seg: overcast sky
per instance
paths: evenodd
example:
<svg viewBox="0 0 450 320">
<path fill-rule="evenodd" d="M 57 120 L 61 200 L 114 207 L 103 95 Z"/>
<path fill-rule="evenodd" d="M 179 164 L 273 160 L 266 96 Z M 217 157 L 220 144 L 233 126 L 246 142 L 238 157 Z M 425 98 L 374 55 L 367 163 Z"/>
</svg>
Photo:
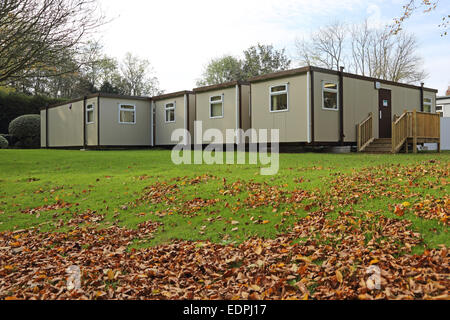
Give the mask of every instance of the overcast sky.
<svg viewBox="0 0 450 320">
<path fill-rule="evenodd" d="M 246 48 L 257 43 L 272 44 L 277 48 L 285 48 L 291 58 L 295 58 L 294 39 L 305 37 L 319 27 L 338 19 L 348 23 L 360 23 L 367 17 L 372 24 L 382 25 L 390 22 L 394 16 L 398 16 L 406 0 L 237 0 L 101 0 L 103 12 L 114 20 L 104 27 L 100 36 L 108 55 L 121 59 L 126 52 L 131 52 L 149 60 L 153 66 L 160 83 L 161 88 L 167 92 L 192 89 L 206 64 L 212 58 L 227 54 L 239 56 Z M 441 96 L 450 84 L 450 36 L 440 37 L 441 30 L 437 26 L 442 16 L 450 13 L 450 0 L 441 0 L 439 9 L 427 15 L 419 12 L 405 24 L 405 29 L 416 34 L 420 44 L 420 53 L 424 58 L 426 71 L 430 74 L 426 81 L 426 86 L 438 89 Z M 294 62 L 293 67 L 299 66 Z"/>
</svg>

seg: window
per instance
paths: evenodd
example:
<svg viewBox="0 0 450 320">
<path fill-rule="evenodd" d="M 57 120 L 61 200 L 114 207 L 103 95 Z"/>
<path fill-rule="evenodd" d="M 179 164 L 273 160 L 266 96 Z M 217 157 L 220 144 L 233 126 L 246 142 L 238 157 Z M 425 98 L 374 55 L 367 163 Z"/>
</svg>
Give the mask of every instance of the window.
<svg viewBox="0 0 450 320">
<path fill-rule="evenodd" d="M 165 121 L 166 123 L 170 123 L 175 122 L 175 102 L 171 102 L 173 103 L 169 103 L 165 104 Z"/>
<path fill-rule="evenodd" d="M 284 85 L 279 85 L 270 87 L 270 111 L 272 112 L 287 111 L 288 109 L 288 85 L 286 84 L 282 84 Z"/>
<path fill-rule="evenodd" d="M 94 123 L 94 105 L 92 104 L 86 106 L 86 123 L 88 124 L 90 124 Z"/>
<path fill-rule="evenodd" d="M 136 122 L 136 116 L 135 118 L 136 109 L 134 105 L 121 104 L 120 106 L 119 104 L 119 123 L 122 124 L 135 124 Z"/>
<path fill-rule="evenodd" d="M 211 98 L 209 99 L 210 107 L 210 118 L 222 118 L 223 116 L 223 104 L 224 98 L 223 93 L 222 95 L 209 97 Z"/>
<path fill-rule="evenodd" d="M 338 84 L 333 82 L 324 82 L 326 81 L 322 82 L 322 108 L 328 110 L 338 110 Z"/>
<path fill-rule="evenodd" d="M 432 99 L 430 98 L 424 98 L 423 105 L 423 111 L 426 112 L 431 113 L 432 109 Z"/>
</svg>

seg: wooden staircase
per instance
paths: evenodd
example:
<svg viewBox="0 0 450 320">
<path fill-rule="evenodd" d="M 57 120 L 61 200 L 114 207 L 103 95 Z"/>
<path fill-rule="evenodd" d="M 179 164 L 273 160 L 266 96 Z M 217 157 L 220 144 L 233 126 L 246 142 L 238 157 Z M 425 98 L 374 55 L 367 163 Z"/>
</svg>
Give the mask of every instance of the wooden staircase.
<svg viewBox="0 0 450 320">
<path fill-rule="evenodd" d="M 391 153 L 392 151 L 392 139 L 390 138 L 384 138 L 380 139 L 375 139 L 367 146 L 365 148 L 362 152 L 367 153 Z"/>
<path fill-rule="evenodd" d="M 356 126 L 357 130 L 357 149 L 359 152 L 374 153 L 397 153 L 404 149 L 407 154 L 412 144 L 412 151 L 417 154 L 417 145 L 425 143 L 437 143 L 438 147 L 438 152 L 440 152 L 440 115 L 436 113 L 417 112 L 416 110 L 410 111 L 405 110 L 401 116 L 394 116 L 394 120 L 392 123 L 392 138 L 375 139 L 374 134 L 374 118 L 372 113 L 363 121 Z"/>
</svg>

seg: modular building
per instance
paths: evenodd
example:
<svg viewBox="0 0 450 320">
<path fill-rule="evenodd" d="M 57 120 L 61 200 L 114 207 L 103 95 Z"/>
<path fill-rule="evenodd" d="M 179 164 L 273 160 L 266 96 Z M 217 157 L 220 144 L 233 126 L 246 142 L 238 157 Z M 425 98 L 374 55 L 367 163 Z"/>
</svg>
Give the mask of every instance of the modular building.
<svg viewBox="0 0 450 320">
<path fill-rule="evenodd" d="M 191 91 L 181 91 L 157 96 L 152 98 L 153 116 L 153 126 L 154 146 L 168 146 L 177 144 L 181 141 L 172 140 L 172 135 L 176 129 L 186 129 L 190 134 L 192 139 L 195 116 L 195 94 Z"/>
<path fill-rule="evenodd" d="M 225 139 L 227 129 L 241 129 L 245 131 L 249 129 L 251 125 L 250 92 L 250 85 L 244 82 L 234 81 L 216 85 L 201 87 L 194 89 L 196 97 L 196 104 L 195 117 L 196 121 L 201 121 L 203 133 L 210 129 L 215 129 L 219 131 Z M 204 144 L 216 142 L 206 138 L 202 140 Z"/>
<path fill-rule="evenodd" d="M 91 94 L 90 95 L 57 105 L 47 106 L 41 109 L 41 147 L 48 148 L 94 148 L 135 147 L 148 147 L 152 146 L 151 114 L 150 109 L 151 99 L 147 97 L 134 97 L 106 94 Z"/>
<path fill-rule="evenodd" d="M 295 142 L 318 145 L 327 145 L 342 144 L 353 145 L 357 143 L 358 135 L 357 127 L 370 117 L 371 121 L 369 131 L 373 140 L 381 138 L 390 139 L 392 135 L 393 122 L 405 112 L 414 110 L 424 113 L 436 113 L 436 90 L 420 86 L 392 82 L 343 72 L 309 66 L 306 67 L 259 76 L 249 80 L 251 84 L 251 127 L 257 129 L 276 128 L 280 130 L 280 142 L 290 143 Z"/>
</svg>

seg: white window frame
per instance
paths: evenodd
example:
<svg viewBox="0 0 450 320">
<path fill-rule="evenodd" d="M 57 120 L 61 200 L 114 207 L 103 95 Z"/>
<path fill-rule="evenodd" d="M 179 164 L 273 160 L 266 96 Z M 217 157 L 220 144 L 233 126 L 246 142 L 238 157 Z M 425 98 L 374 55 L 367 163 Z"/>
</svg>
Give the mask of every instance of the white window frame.
<svg viewBox="0 0 450 320">
<path fill-rule="evenodd" d="M 176 101 L 172 101 L 174 102 L 169 102 L 164 104 L 164 113 L 165 123 L 175 123 L 176 121 Z M 170 110 L 174 110 L 174 119 L 173 121 L 169 121 L 167 118 L 167 111 Z M 174 106 L 170 107 L 166 107 L 171 104 Z"/>
<path fill-rule="evenodd" d="M 136 105 L 132 104 L 122 103 L 124 104 L 119 104 L 118 113 L 118 120 L 119 124 L 128 124 L 132 125 L 136 124 L 137 117 L 136 110 Z M 133 116 L 134 121 L 132 122 L 122 122 L 120 116 L 121 111 L 135 112 L 134 113 L 134 118 Z M 128 107 L 132 106 L 133 107 L 132 111 L 131 109 L 122 109 L 123 106 L 128 106 Z"/>
<path fill-rule="evenodd" d="M 224 95 L 223 93 L 219 95 L 214 95 L 209 97 L 209 118 L 212 119 L 217 119 L 224 118 Z M 220 116 L 212 116 L 212 106 L 213 104 L 217 104 L 220 103 L 222 104 L 222 115 Z M 222 100 L 218 100 L 212 101 L 211 99 L 215 97 L 219 97 L 220 95 L 221 99 Z"/>
<path fill-rule="evenodd" d="M 95 111 L 94 113 L 95 108 L 94 104 L 91 103 L 86 106 L 86 124 L 94 124 L 95 122 Z M 91 111 L 92 113 L 92 121 L 90 122 L 88 121 L 89 117 L 88 115 Z"/>
<path fill-rule="evenodd" d="M 269 87 L 269 112 L 274 113 L 282 112 L 286 112 L 289 111 L 289 83 L 282 83 L 280 84 L 274 85 Z M 284 95 L 285 93 L 287 96 L 287 108 L 282 110 L 272 110 L 272 96 L 280 95 Z M 272 88 L 278 87 L 281 86 L 285 86 L 285 90 L 276 92 L 272 92 Z"/>
<path fill-rule="evenodd" d="M 326 80 L 322 80 L 322 109 L 328 111 L 338 111 L 340 110 L 339 99 L 339 83 L 336 81 Z M 325 107 L 325 101 L 324 94 L 325 92 L 334 93 L 336 93 L 336 100 L 337 98 L 336 104 L 336 108 L 329 108 Z M 334 84 L 336 85 L 336 89 L 333 89 L 325 88 L 325 83 Z"/>
<path fill-rule="evenodd" d="M 424 111 L 422 112 L 432 113 L 433 111 L 432 107 L 433 105 L 433 98 L 431 97 L 425 97 L 423 98 L 424 102 L 423 100 L 423 105 Z M 429 112 L 425 111 L 425 106 L 427 106 L 425 105 L 430 106 L 430 110 Z M 426 100 L 424 99 L 429 99 L 430 101 L 429 103 L 424 101 Z"/>
</svg>

